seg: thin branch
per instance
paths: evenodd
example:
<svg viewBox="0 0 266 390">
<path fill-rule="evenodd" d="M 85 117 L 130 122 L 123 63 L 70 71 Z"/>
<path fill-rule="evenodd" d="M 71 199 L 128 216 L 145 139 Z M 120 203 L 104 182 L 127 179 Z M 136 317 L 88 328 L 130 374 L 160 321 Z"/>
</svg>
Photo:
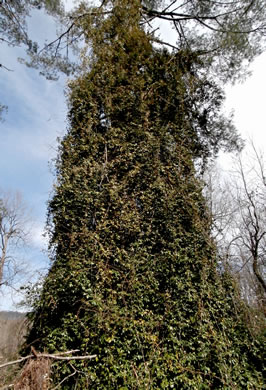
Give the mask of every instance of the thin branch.
<svg viewBox="0 0 266 390">
<path fill-rule="evenodd" d="M 183 19 L 183 18 L 192 19 L 198 18 L 202 20 L 213 20 L 217 21 L 218 18 L 230 15 L 237 12 L 241 10 L 241 7 L 222 13 L 215 15 L 211 15 L 207 16 L 203 15 L 197 15 L 181 13 L 178 13 L 173 10 L 167 12 L 163 11 L 149 10 L 147 7 L 143 6 L 143 9 L 148 15 L 157 17 L 166 16 Z"/>
<path fill-rule="evenodd" d="M 245 9 L 242 15 L 242 16 L 248 13 L 250 9 L 251 9 L 255 2 L 255 0 L 252 0 L 250 3 Z"/>
<path fill-rule="evenodd" d="M 45 50 L 52 46 L 56 43 L 58 43 L 57 46 L 56 53 L 63 37 L 66 35 L 68 35 L 72 28 L 75 26 L 75 22 L 73 22 L 69 27 L 69 28 L 53 41 L 46 45 L 39 51 L 38 55 L 39 55 Z"/>
<path fill-rule="evenodd" d="M 240 273 L 243 269 L 250 261 L 252 258 L 252 256 L 250 256 L 239 269 L 235 271 L 235 275 L 236 273 Z"/>
<path fill-rule="evenodd" d="M 156 38 L 155 38 L 150 39 L 154 42 L 164 45 L 168 46 L 174 49 L 179 50 L 179 49 L 178 47 L 171 44 L 167 42 L 161 41 L 160 39 Z"/>
<path fill-rule="evenodd" d="M 11 13 L 11 18 L 9 15 L 9 17 L 13 23 L 12 17 L 17 23 L 17 24 L 24 35 L 25 42 L 28 43 L 28 37 L 27 33 L 21 24 L 19 20 L 13 11 L 11 7 L 11 6 L 8 5 L 8 10 L 2 7 L 6 12 L 7 10 L 10 15 Z"/>
<path fill-rule="evenodd" d="M 173 1 L 173 2 L 169 4 L 166 8 L 161 11 L 163 13 L 167 11 L 176 1 L 176 0 Z M 157 16 L 151 16 L 149 20 L 146 19 L 146 17 L 144 17 L 146 21 L 146 23 L 150 24 L 150 22 L 154 20 L 156 17 Z M 141 8 L 144 9 L 144 7 Z M 144 21 L 143 25 L 145 23 Z"/>
<path fill-rule="evenodd" d="M 15 41 L 13 41 L 13 42 L 8 40 L 1 37 L 0 36 L 0 41 L 7 43 L 9 45 L 15 45 Z M 3 33 L 3 31 L 0 32 Z"/>
<path fill-rule="evenodd" d="M 74 20 L 71 24 L 67 29 L 67 30 L 62 33 L 61 35 L 51 42 L 43 47 L 39 52 L 38 55 L 39 55 L 45 50 L 57 43 L 56 54 L 54 55 L 56 55 L 60 46 L 62 39 L 69 34 L 76 24 L 77 21 L 87 16 L 94 16 L 103 15 L 107 15 L 112 13 L 112 11 L 101 11 L 99 12 L 91 12 L 82 14 L 76 17 L 70 17 L 70 20 Z"/>
<path fill-rule="evenodd" d="M 194 20 L 209 29 L 213 31 L 222 33 L 226 33 L 229 31 L 224 29 L 216 28 L 204 21 L 213 21 L 217 23 L 217 24 L 221 26 L 221 24 L 218 20 L 218 18 L 235 13 L 241 10 L 241 8 L 237 8 L 231 11 L 230 11 L 212 16 L 197 15 L 181 13 L 171 12 L 172 11 L 166 12 L 153 10 L 149 10 L 147 7 L 143 6 L 142 8 L 145 13 L 149 16 L 156 18 L 157 17 L 160 19 L 171 21 L 177 21 Z M 249 30 L 228 30 L 232 33 L 237 34 L 246 34 L 255 32 L 261 30 L 266 26 L 262 25 Z"/>
<path fill-rule="evenodd" d="M 77 371 L 74 367 L 74 371 L 66 377 L 64 378 L 63 379 L 59 384 L 52 388 L 52 390 L 55 390 L 59 388 L 62 384 L 63 383 L 68 379 L 73 376 L 77 373 Z"/>
<path fill-rule="evenodd" d="M 88 374 L 83 371 L 77 370 L 70 362 L 70 365 L 73 370 L 73 372 L 66 377 L 64 378 L 63 379 L 61 382 L 51 389 L 51 390 L 55 390 L 59 388 L 62 384 L 63 383 L 69 378 L 73 376 L 78 373 L 79 375 L 79 373 L 85 375 L 86 375 Z"/>
<path fill-rule="evenodd" d="M 255 154 L 256 159 L 259 166 L 261 178 L 264 186 L 266 186 L 266 181 L 264 165 L 263 160 L 263 154 L 261 154 L 259 155 L 257 148 L 255 146 L 253 141 L 251 139 L 250 142 L 253 150 Z"/>
<path fill-rule="evenodd" d="M 0 64 L 0 68 L 3 68 L 7 70 L 8 71 L 13 72 L 14 70 L 8 68 L 2 64 Z"/>
<path fill-rule="evenodd" d="M 105 4 L 106 2 L 106 0 L 102 0 L 102 2 L 99 8 L 101 9 Z"/>
</svg>

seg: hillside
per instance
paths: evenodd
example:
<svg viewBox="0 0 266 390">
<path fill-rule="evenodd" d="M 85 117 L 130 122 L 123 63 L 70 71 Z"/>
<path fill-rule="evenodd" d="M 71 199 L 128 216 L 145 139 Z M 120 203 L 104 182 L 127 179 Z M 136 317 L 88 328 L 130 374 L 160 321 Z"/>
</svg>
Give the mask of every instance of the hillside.
<svg viewBox="0 0 266 390">
<path fill-rule="evenodd" d="M 16 355 L 19 344 L 23 341 L 23 337 L 25 333 L 25 313 L 16 312 L 8 311 L 2 311 L 0 314 L 0 358 L 5 360 L 12 356 Z"/>
</svg>

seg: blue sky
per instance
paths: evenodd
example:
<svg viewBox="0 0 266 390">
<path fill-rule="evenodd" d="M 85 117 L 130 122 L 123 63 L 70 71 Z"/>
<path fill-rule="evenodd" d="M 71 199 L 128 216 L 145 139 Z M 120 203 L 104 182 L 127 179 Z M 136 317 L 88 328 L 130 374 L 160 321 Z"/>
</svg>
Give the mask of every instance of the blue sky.
<svg viewBox="0 0 266 390">
<path fill-rule="evenodd" d="M 32 214 L 31 239 L 30 245 L 22 252 L 18 254 L 19 260 L 24 259 L 27 264 L 27 269 L 35 270 L 48 264 L 47 256 L 41 252 L 46 246 L 45 240 L 42 235 L 46 217 L 46 203 L 51 192 L 54 178 L 49 167 L 49 162 L 56 156 L 57 138 L 64 134 L 66 127 L 66 107 L 64 93 L 65 80 L 63 76 L 58 82 L 48 81 L 39 75 L 37 71 L 28 68 L 17 61 L 17 57 L 24 55 L 23 48 L 14 48 L 4 45 L 0 45 L 0 53 L 1 63 L 13 71 L 8 71 L 3 68 L 0 69 L 0 102 L 8 106 L 8 111 L 4 118 L 4 122 L 0 122 L 0 190 L 20 191 Z M 46 29 L 52 34 L 54 27 L 45 16 L 39 13 L 36 17 L 32 19 L 31 29 L 35 30 L 38 25 L 38 37 L 42 38 Z M 5 296 L 0 296 L 0 309 L 12 308 L 11 291 L 5 291 Z"/>
<path fill-rule="evenodd" d="M 46 217 L 46 204 L 52 190 L 54 178 L 49 167 L 49 162 L 56 156 L 57 138 L 62 137 L 66 129 L 66 116 L 67 110 L 65 102 L 64 87 L 66 81 L 63 77 L 57 82 L 48 81 L 38 75 L 38 71 L 28 68 L 16 61 L 17 57 L 23 56 L 23 48 L 11 48 L 0 44 L 0 62 L 14 71 L 11 72 L 0 67 L 0 103 L 8 105 L 8 112 L 3 123 L 0 122 L 0 188 L 4 190 L 17 190 L 21 192 L 33 215 L 32 238 L 30 245 L 24 252 L 19 254 L 25 261 L 30 275 L 37 275 L 37 271 L 49 264 L 47 256 L 41 251 L 46 247 L 45 240 L 42 236 Z M 256 60 L 252 66 L 253 74 L 245 83 L 226 88 L 227 94 L 226 110 L 234 109 L 236 126 L 244 137 L 251 136 L 262 150 L 266 145 L 266 110 L 265 106 L 266 98 L 266 53 Z M 55 28 L 43 14 L 36 14 L 30 26 L 32 32 L 38 31 L 38 37 L 43 40 L 47 31 L 52 35 Z M 0 297 L 0 309 L 15 309 L 10 291 L 5 291 L 5 295 Z M 230 167 L 230 159 L 223 157 L 220 162 Z M 20 299 L 13 294 L 14 302 Z"/>
</svg>

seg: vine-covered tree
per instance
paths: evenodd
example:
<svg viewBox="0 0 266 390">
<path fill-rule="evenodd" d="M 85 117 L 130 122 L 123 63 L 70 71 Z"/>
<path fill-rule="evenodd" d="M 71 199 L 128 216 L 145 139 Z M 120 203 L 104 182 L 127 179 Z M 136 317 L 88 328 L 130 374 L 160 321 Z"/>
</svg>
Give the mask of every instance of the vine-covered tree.
<svg viewBox="0 0 266 390">
<path fill-rule="evenodd" d="M 121 0 L 107 3 L 113 7 L 111 11 L 92 13 L 81 19 L 92 51 L 89 60 L 84 57 L 84 73 L 70 84 L 69 109 L 69 129 L 61 143 L 57 163 L 57 182 L 52 200 L 49 205 L 49 222 L 53 263 L 32 316 L 33 325 L 26 341 L 38 350 L 52 352 L 79 349 L 80 353 L 98 355 L 95 360 L 53 365 L 53 382 L 65 389 L 229 389 L 258 389 L 262 387 L 259 346 L 246 327 L 230 281 L 226 275 L 220 276 L 216 271 L 215 249 L 211 239 L 209 221 L 201 186 L 195 175 L 194 160 L 204 160 L 221 146 L 237 144 L 237 136 L 226 127 L 220 113 L 223 96 L 220 90 L 210 78 L 200 77 L 201 61 L 194 53 L 184 49 L 172 54 L 152 46 L 152 36 L 147 33 L 141 23 L 142 15 L 139 0 Z"/>
</svg>

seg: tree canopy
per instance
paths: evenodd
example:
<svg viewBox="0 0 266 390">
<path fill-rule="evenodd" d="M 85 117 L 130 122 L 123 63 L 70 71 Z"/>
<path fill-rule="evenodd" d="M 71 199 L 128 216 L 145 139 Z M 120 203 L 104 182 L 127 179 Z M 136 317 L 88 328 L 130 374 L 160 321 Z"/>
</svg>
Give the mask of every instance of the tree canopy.
<svg viewBox="0 0 266 390">
<path fill-rule="evenodd" d="M 24 44 L 30 52 L 36 52 L 38 48 L 37 43 L 33 41 L 31 37 L 29 37 L 27 29 L 27 18 L 32 10 L 33 8 L 40 9 L 44 8 L 47 12 L 54 15 L 63 12 L 59 0 L 8 0 L 2 0 L 0 3 L 0 41 L 4 42 L 12 46 Z"/>
<path fill-rule="evenodd" d="M 139 23 L 152 38 L 154 42 L 174 51 L 182 49 L 188 49 L 201 55 L 204 61 L 205 67 L 223 81 L 233 80 L 244 75 L 246 67 L 253 58 L 265 49 L 266 27 L 266 14 L 264 0 L 217 1 L 201 0 L 171 1 L 145 0 L 136 5 L 140 13 Z M 11 45 L 25 45 L 29 57 L 25 61 L 30 66 L 36 67 L 49 78 L 55 78 L 58 71 L 68 74 L 78 69 L 78 57 L 73 56 L 73 53 L 78 53 L 84 48 L 84 44 L 88 39 L 88 32 L 86 28 L 86 20 L 101 15 L 113 14 L 116 3 L 110 0 L 96 1 L 78 1 L 75 9 L 69 12 L 64 12 L 64 0 L 2 1 L 0 3 L 0 40 Z M 40 9 L 45 9 L 48 13 L 57 18 L 61 26 L 58 30 L 58 36 L 51 42 L 47 42 L 46 47 L 39 47 L 36 37 L 30 37 L 27 30 L 27 18 L 33 9 Z M 161 27 L 167 23 L 172 30 L 172 42 L 160 36 Z M 3 67 L 5 59 L 0 59 Z"/>
<path fill-rule="evenodd" d="M 245 77 L 250 62 L 265 49 L 266 27 L 265 22 L 266 18 L 264 0 L 217 1 L 191 0 L 181 2 L 177 1 L 142 0 L 137 6 L 140 13 L 139 23 L 152 38 L 153 44 L 160 45 L 174 52 L 184 49 L 201 56 L 201 60 L 204 65 L 201 71 L 207 74 L 211 73 L 217 79 L 224 81 L 233 81 Z M 101 15 L 106 16 L 114 12 L 115 2 L 107 0 L 103 0 L 100 4 L 96 1 L 78 1 L 76 6 L 70 13 L 64 10 L 64 0 L 14 0 L 10 1 L 2 0 L 0 4 L 0 42 L 13 46 L 25 46 L 25 56 L 19 59 L 28 66 L 39 70 L 40 74 L 49 79 L 56 80 L 62 72 L 68 76 L 80 73 L 80 53 L 89 55 L 91 49 L 85 20 Z M 47 42 L 44 46 L 38 42 L 38 37 L 29 35 L 27 26 L 28 18 L 34 9 L 43 9 L 56 19 L 58 26 L 58 33 L 51 42 Z M 172 30 L 172 39 L 163 39 L 160 33 L 166 23 Z M 5 58 L 0 58 L 0 71 L 6 71 L 10 70 L 5 62 Z M 0 120 L 7 107 L 0 103 Z"/>
<path fill-rule="evenodd" d="M 137 5 L 140 15 L 139 23 L 153 39 L 154 43 L 160 44 L 169 49 L 175 51 L 182 49 L 188 49 L 201 55 L 208 70 L 224 81 L 231 80 L 243 76 L 244 70 L 251 60 L 265 49 L 266 25 L 265 5 L 263 0 L 219 1 L 191 0 L 187 1 L 142 1 Z M 31 66 L 39 67 L 49 77 L 55 77 L 55 68 L 68 74 L 76 68 L 77 63 L 70 54 L 71 48 L 78 52 L 88 40 L 88 32 L 86 28 L 86 21 L 101 14 L 105 16 L 114 12 L 117 3 L 108 0 L 100 2 L 78 1 L 76 8 L 69 13 L 63 12 L 63 2 L 57 1 L 47 2 L 39 1 L 28 2 L 16 12 L 20 12 L 13 23 L 8 24 L 7 33 L 15 36 L 16 41 L 23 41 L 29 46 L 29 52 L 31 59 Z M 54 15 L 60 15 L 61 31 L 55 39 L 40 50 L 32 41 L 25 37 L 24 16 L 28 11 L 29 7 L 39 7 L 43 5 Z M 167 24 L 172 28 L 173 44 L 160 36 L 162 23 Z M 22 15 L 22 21 L 18 25 L 17 20 Z M 7 12 L 5 11 L 3 20 L 7 19 Z M 4 2 L 2 6 L 2 14 L 4 5 L 8 7 Z"/>
</svg>

